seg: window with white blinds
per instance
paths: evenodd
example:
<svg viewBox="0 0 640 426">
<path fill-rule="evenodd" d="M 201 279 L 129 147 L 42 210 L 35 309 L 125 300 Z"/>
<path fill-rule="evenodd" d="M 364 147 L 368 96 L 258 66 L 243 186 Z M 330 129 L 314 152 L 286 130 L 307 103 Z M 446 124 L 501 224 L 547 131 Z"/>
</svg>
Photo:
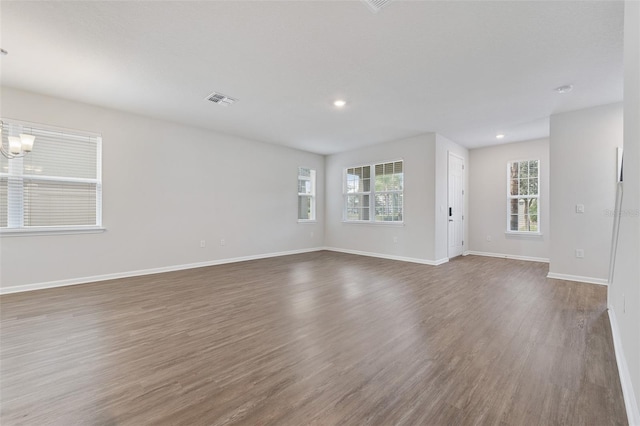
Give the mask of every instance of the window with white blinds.
<svg viewBox="0 0 640 426">
<path fill-rule="evenodd" d="M 404 178 L 403 161 L 388 162 L 347 168 L 345 172 L 344 191 L 344 220 L 356 222 L 372 222 L 399 223 L 403 222 L 403 202 Z"/>
<path fill-rule="evenodd" d="M 7 146 L 9 136 L 17 136 L 21 133 L 33 134 L 35 138 L 33 151 L 20 158 L 8 159 L 0 155 L 0 229 L 4 231 L 14 231 L 69 229 L 87 229 L 101 227 L 101 139 L 100 135 L 51 127 L 37 124 L 29 124 L 3 119 L 2 142 Z"/>
</svg>

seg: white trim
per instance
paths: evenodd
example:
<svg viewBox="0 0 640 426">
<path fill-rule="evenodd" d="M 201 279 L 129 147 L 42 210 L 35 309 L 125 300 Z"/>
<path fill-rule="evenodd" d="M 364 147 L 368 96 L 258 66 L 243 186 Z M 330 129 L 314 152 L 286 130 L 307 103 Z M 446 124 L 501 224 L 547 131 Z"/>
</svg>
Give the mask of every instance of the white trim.
<svg viewBox="0 0 640 426">
<path fill-rule="evenodd" d="M 342 184 L 343 188 L 342 199 L 342 223 L 360 223 L 369 224 L 388 223 L 397 224 L 403 226 L 405 217 L 404 196 L 402 200 L 402 215 L 403 219 L 400 221 L 377 221 L 375 214 L 375 196 L 379 193 L 393 193 L 403 195 L 405 191 L 406 182 L 403 177 L 403 185 L 401 190 L 375 191 L 375 180 L 376 176 L 375 171 L 376 166 L 391 163 L 402 163 L 403 176 L 406 176 L 404 159 L 400 159 L 376 162 L 370 162 L 360 165 L 343 167 L 342 174 Z M 355 192 L 349 193 L 347 186 L 348 169 L 364 168 L 369 166 L 370 172 L 370 182 L 369 191 Z M 369 196 L 369 220 L 352 220 L 348 219 L 347 208 L 347 196 Z"/>
<path fill-rule="evenodd" d="M 568 274 L 564 274 L 548 272 L 547 278 L 557 279 L 561 280 L 572 281 L 593 284 L 608 286 L 608 279 L 589 277 L 572 275 Z"/>
<path fill-rule="evenodd" d="M 305 219 L 299 217 L 300 213 L 299 211 L 297 212 L 298 218 L 298 223 L 307 222 L 315 222 L 316 220 L 316 176 L 317 174 L 314 168 L 298 166 L 298 178 L 297 182 L 298 188 L 299 191 L 300 180 L 311 181 L 311 193 L 302 193 L 298 192 L 298 210 L 300 207 L 300 197 L 309 197 L 311 202 L 311 207 L 310 218 Z M 300 174 L 301 170 L 308 170 L 310 176 L 308 177 Z"/>
<path fill-rule="evenodd" d="M 392 226 L 401 227 L 405 225 L 403 221 L 374 221 L 354 220 L 342 220 L 342 223 L 347 224 L 369 225 L 378 226 Z"/>
<path fill-rule="evenodd" d="M 98 133 L 76 130 L 39 123 L 34 123 L 3 117 L 0 121 L 11 126 L 19 126 L 26 132 L 39 138 L 43 137 L 50 142 L 55 142 L 61 137 L 86 143 L 95 144 L 96 173 L 94 178 L 78 178 L 66 176 L 57 176 L 33 174 L 33 170 L 24 170 L 23 158 L 16 158 L 10 162 L 8 172 L 0 172 L 0 178 L 7 179 L 10 184 L 13 180 L 14 185 L 8 185 L 8 200 L 9 212 L 6 226 L 0 229 L 0 234 L 7 235 L 25 235 L 24 233 L 31 235 L 37 235 L 79 233 L 93 233 L 105 231 L 102 227 L 102 135 Z M 24 207 L 23 202 L 26 182 L 81 183 L 95 185 L 95 193 L 96 203 L 95 208 L 96 222 L 89 226 L 76 226 L 72 225 L 36 227 L 24 226 Z"/>
<path fill-rule="evenodd" d="M 505 234 L 530 234 L 533 236 L 537 236 L 541 235 L 541 219 L 540 200 L 541 196 L 540 191 L 542 187 L 540 183 L 541 179 L 541 162 L 540 158 L 529 158 L 531 159 L 511 160 L 507 162 L 507 177 L 506 181 L 507 185 L 506 221 L 506 230 Z M 510 219 L 511 213 L 509 200 L 514 199 L 518 199 L 521 198 L 533 198 L 538 200 L 538 230 L 533 232 L 527 231 L 510 231 Z M 534 195 L 511 195 L 511 191 L 510 184 L 511 180 L 510 171 L 510 165 L 516 162 L 520 163 L 526 161 L 528 162 L 533 161 L 538 161 L 538 194 Z"/>
<path fill-rule="evenodd" d="M 97 141 L 97 147 L 96 170 L 96 176 L 99 181 L 96 186 L 96 226 L 103 226 L 103 217 L 102 176 L 102 136 L 98 136 Z"/>
<path fill-rule="evenodd" d="M 39 132 L 54 133 L 71 133 L 66 136 L 77 138 L 96 137 L 100 137 L 103 135 L 97 132 L 65 127 L 51 125 L 20 120 L 8 117 L 3 117 L 2 120 L 7 121 L 11 124 L 16 124 L 25 127 L 36 128 Z"/>
<path fill-rule="evenodd" d="M 635 396 L 632 382 L 626 359 L 624 355 L 623 348 L 618 327 L 615 313 L 612 306 L 608 306 L 608 311 L 616 359 L 626 411 L 629 426 L 640 426 L 640 413 Z"/>
<path fill-rule="evenodd" d="M 324 250 L 343 253 L 350 254 L 393 260 L 415 263 L 433 266 L 437 266 L 448 262 L 450 260 L 447 258 L 443 258 L 435 261 L 431 260 L 422 259 L 400 256 L 377 253 L 355 250 L 331 247 L 324 247 Z"/>
<path fill-rule="evenodd" d="M 446 211 L 445 216 L 448 220 L 450 217 L 448 213 L 452 205 L 452 200 L 449 199 L 450 194 L 451 174 L 451 157 L 455 157 L 462 161 L 462 180 L 461 178 L 462 193 L 461 208 L 462 212 L 461 216 L 462 226 L 462 238 L 461 251 L 460 255 L 464 255 L 465 227 L 464 217 L 465 207 L 465 197 L 464 197 L 466 188 L 465 185 L 465 158 L 447 149 L 447 213 Z M 447 220 L 447 255 L 449 258 L 454 257 L 449 255 L 450 244 L 449 237 L 450 236 L 449 227 L 451 223 L 455 223 L 455 221 Z"/>
<path fill-rule="evenodd" d="M 465 251 L 463 254 L 464 256 L 469 255 L 473 255 L 489 257 L 501 258 L 515 260 L 519 260 L 536 262 L 549 263 L 549 259 L 545 258 L 526 256 L 506 254 L 475 251 Z"/>
<path fill-rule="evenodd" d="M 106 228 L 99 226 L 88 226 L 66 227 L 48 227 L 33 227 L 11 228 L 0 228 L 0 237 L 29 236 L 60 235 L 80 234 L 97 233 L 101 233 L 106 231 Z"/>
<path fill-rule="evenodd" d="M 313 248 L 293 250 L 280 252 L 269 253 L 217 260 L 170 266 L 140 270 L 76 278 L 39 283 L 21 285 L 4 287 L 0 287 L 0 294 L 9 294 L 51 288 L 83 284 L 115 279 L 124 278 L 176 271 L 232 263 L 275 257 L 291 255 L 326 250 L 322 247 L 317 247 Z"/>
<path fill-rule="evenodd" d="M 51 176 L 41 175 L 33 175 L 21 173 L 21 178 L 26 181 L 58 182 L 83 183 L 96 184 L 101 183 L 99 179 L 84 178 L 62 177 Z M 5 178 L 15 178 L 17 174 L 13 174 L 2 172 L 0 172 L 0 177 Z"/>
<path fill-rule="evenodd" d="M 505 231 L 505 235 L 508 237 L 542 237 L 543 235 L 542 233 L 538 232 L 517 231 Z"/>
</svg>

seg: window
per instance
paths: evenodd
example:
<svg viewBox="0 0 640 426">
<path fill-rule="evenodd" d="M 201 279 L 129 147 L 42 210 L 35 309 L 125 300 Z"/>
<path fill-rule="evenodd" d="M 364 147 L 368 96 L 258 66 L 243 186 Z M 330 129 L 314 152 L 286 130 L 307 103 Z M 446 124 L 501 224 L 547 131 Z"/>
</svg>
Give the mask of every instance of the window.
<svg viewBox="0 0 640 426">
<path fill-rule="evenodd" d="M 347 168 L 345 174 L 344 197 L 344 220 L 362 222 L 403 222 L 403 188 L 404 184 L 403 161 L 391 162 Z"/>
<path fill-rule="evenodd" d="M 298 220 L 303 221 L 315 221 L 316 199 L 316 171 L 308 168 L 299 167 L 298 172 Z"/>
<path fill-rule="evenodd" d="M 539 160 L 528 160 L 526 161 L 516 161 L 508 163 L 508 178 L 507 232 L 539 233 Z"/>
<path fill-rule="evenodd" d="M 101 226 L 101 139 L 99 135 L 52 128 L 47 126 L 23 123 L 3 119 L 2 142 L 7 146 L 7 136 L 16 136 L 20 133 L 29 133 L 35 136 L 34 150 L 23 157 L 9 160 L 0 155 L 0 228 L 2 232 L 94 229 Z"/>
</svg>

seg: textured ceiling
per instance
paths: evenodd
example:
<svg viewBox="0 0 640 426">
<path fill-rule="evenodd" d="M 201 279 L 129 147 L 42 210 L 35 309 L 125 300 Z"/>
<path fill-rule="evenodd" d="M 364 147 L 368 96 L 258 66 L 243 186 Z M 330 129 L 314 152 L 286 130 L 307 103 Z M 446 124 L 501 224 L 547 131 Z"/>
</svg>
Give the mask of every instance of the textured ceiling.
<svg viewBox="0 0 640 426">
<path fill-rule="evenodd" d="M 324 154 L 332 153 L 427 132 L 437 132 L 469 148 L 495 144 L 498 131 L 507 135 L 503 142 L 548 136 L 548 115 L 622 100 L 623 2 L 431 1 L 394 1 L 375 14 L 361 1 L 312 1 L 52 2 L 0 2 L 0 44 L 10 53 L 0 59 L 2 85 L 99 105 Z M 203 100 L 214 90 L 240 100 L 227 108 Z M 560 96 L 553 88 L 572 83 L 574 91 Z M 339 111 L 331 105 L 335 98 L 346 98 L 348 105 Z"/>
</svg>

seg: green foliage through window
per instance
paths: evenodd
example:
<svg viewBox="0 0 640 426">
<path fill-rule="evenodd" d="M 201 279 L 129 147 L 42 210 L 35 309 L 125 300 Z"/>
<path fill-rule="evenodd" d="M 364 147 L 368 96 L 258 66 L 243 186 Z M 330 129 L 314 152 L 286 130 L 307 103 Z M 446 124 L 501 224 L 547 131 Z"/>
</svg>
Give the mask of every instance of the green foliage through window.
<svg viewBox="0 0 640 426">
<path fill-rule="evenodd" d="M 508 231 L 517 232 L 539 232 L 539 160 L 522 161 L 512 162 L 508 164 Z"/>
<path fill-rule="evenodd" d="M 404 174 L 402 161 L 384 163 L 348 168 L 346 170 L 345 193 L 345 220 L 352 221 L 399 222 L 403 221 L 403 200 Z M 373 179 L 373 187 L 370 183 Z"/>
</svg>

